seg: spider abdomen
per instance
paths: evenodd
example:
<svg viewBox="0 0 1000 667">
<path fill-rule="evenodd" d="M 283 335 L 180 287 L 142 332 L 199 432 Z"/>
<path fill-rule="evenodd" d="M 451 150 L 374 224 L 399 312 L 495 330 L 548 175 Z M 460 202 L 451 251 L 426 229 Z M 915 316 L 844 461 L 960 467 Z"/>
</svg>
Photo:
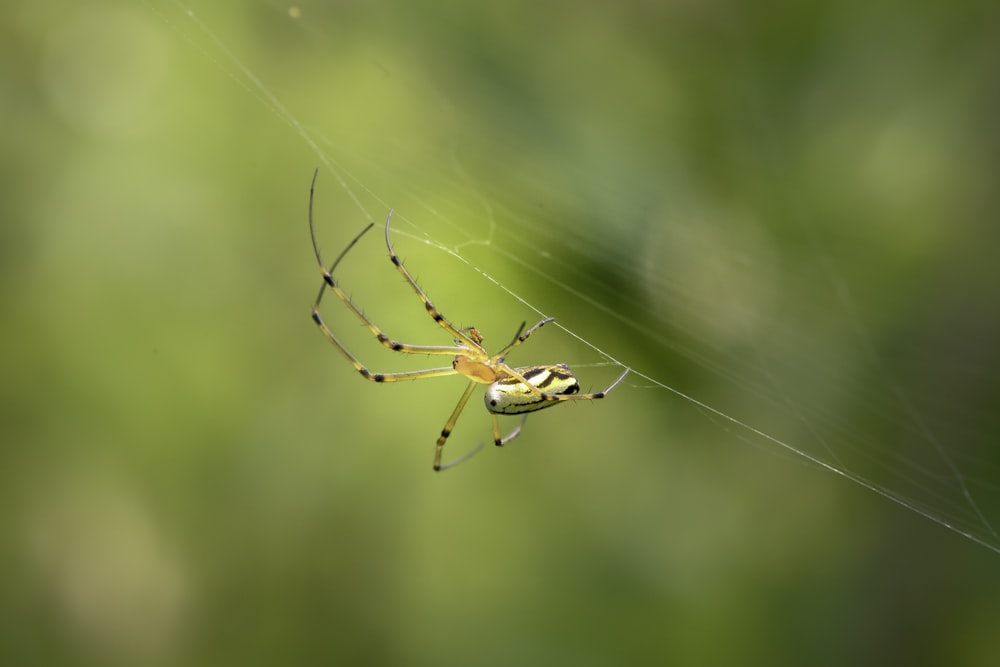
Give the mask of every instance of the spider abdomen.
<svg viewBox="0 0 1000 667">
<path fill-rule="evenodd" d="M 486 409 L 493 414 L 517 414 L 535 411 L 557 404 L 559 401 L 544 398 L 526 386 L 524 382 L 512 376 L 507 376 L 499 379 L 488 386 L 484 398 Z M 579 383 L 568 367 L 563 364 L 517 368 L 513 370 L 539 391 L 549 395 L 568 395 L 577 394 L 580 390 Z"/>
</svg>

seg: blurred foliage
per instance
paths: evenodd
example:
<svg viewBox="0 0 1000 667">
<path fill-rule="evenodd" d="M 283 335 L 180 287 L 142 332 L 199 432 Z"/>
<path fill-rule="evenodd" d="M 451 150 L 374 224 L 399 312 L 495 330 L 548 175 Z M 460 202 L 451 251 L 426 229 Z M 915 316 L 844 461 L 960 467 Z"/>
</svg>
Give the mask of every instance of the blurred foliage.
<svg viewBox="0 0 1000 667">
<path fill-rule="evenodd" d="M 425 664 L 996 664 L 998 510 L 999 219 L 996 3 L 814 2 L 428 3 L 176 3 L 145 2 L 9 4 L 0 10 L 3 57 L 0 156 L 3 424 L 0 451 L 0 664 Z M 541 310 L 567 327 L 537 334 L 512 363 L 570 362 L 595 390 L 618 372 L 592 345 L 638 371 L 601 404 L 562 407 L 529 418 L 522 439 L 438 476 L 430 471 L 434 439 L 462 389 L 457 379 L 378 387 L 361 381 L 308 321 L 319 280 L 305 226 L 309 178 L 318 163 L 316 229 L 328 261 L 364 224 L 395 208 L 396 247 L 446 316 L 484 331 L 493 350 Z M 447 344 L 385 260 L 377 226 L 344 262 L 341 280 L 360 305 L 396 339 Z M 329 318 L 367 364 L 384 371 L 424 366 L 383 350 L 329 298 Z M 489 420 L 473 398 L 449 445 L 455 457 L 489 436 Z M 868 481 L 886 496 L 804 461 L 774 439 Z"/>
</svg>

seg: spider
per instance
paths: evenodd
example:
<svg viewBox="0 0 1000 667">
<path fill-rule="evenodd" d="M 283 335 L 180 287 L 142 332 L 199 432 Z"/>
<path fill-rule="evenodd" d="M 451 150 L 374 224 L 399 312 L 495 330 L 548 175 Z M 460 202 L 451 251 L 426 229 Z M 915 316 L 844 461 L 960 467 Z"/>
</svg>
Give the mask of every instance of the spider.
<svg viewBox="0 0 1000 667">
<path fill-rule="evenodd" d="M 420 299 L 428 315 L 454 338 L 454 346 L 414 345 L 395 341 L 383 332 L 344 292 L 332 274 L 353 246 L 375 225 L 371 222 L 353 238 L 327 269 L 319 251 L 313 221 L 313 201 L 318 168 L 314 173 L 310 189 L 308 218 L 313 249 L 323 277 L 323 283 L 313 306 L 312 319 L 329 340 L 366 380 L 378 383 L 408 381 L 455 375 L 465 376 L 469 382 L 437 439 L 433 465 L 435 472 L 453 466 L 477 452 L 478 448 L 461 458 L 442 465 L 443 448 L 477 384 L 487 384 L 484 399 L 486 410 L 491 413 L 494 445 L 504 446 L 519 435 L 527 416 L 509 433 L 502 438 L 497 416 L 529 413 L 572 400 L 602 399 L 630 373 L 628 368 L 602 392 L 580 394 L 580 384 L 565 363 L 511 368 L 505 361 L 507 354 L 528 339 L 534 332 L 555 319 L 546 317 L 525 330 L 526 322 L 522 322 L 513 339 L 496 354 L 490 355 L 482 345 L 483 336 L 475 327 L 457 328 L 435 307 L 394 252 L 390 237 L 391 209 L 385 222 L 385 240 L 391 262 Z M 400 353 L 451 356 L 453 360 L 450 366 L 422 370 L 387 373 L 373 372 L 360 362 L 325 324 L 319 312 L 320 303 L 327 289 L 333 292 L 385 347 Z"/>
</svg>

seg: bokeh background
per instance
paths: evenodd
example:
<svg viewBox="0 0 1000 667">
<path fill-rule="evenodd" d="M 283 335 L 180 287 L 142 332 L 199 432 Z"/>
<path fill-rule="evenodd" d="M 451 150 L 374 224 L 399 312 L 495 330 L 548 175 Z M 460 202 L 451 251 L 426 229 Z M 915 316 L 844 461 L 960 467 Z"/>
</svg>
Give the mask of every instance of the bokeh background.
<svg viewBox="0 0 1000 667">
<path fill-rule="evenodd" d="M 0 663 L 9 665 L 534 664 L 997 664 L 1000 660 L 998 337 L 998 9 L 995 3 L 816 2 L 424 3 L 6 3 L 0 13 L 2 383 L 0 465 Z M 370 219 L 380 223 L 393 206 L 397 249 L 445 314 L 502 346 L 522 320 L 558 317 L 510 360 L 516 363 L 570 362 L 588 388 L 604 387 L 626 363 L 637 371 L 602 403 L 561 407 L 531 417 L 520 439 L 436 476 L 430 469 L 434 439 L 462 390 L 457 379 L 378 387 L 361 381 L 308 320 L 319 282 L 306 222 L 309 180 L 317 165 L 316 232 L 328 260 Z M 340 280 L 365 311 L 401 341 L 448 344 L 388 264 L 377 229 L 345 260 Z M 387 372 L 439 364 L 393 356 L 329 298 L 323 315 L 370 367 Z M 489 420 L 474 397 L 448 446 L 455 457 L 489 438 Z"/>
</svg>

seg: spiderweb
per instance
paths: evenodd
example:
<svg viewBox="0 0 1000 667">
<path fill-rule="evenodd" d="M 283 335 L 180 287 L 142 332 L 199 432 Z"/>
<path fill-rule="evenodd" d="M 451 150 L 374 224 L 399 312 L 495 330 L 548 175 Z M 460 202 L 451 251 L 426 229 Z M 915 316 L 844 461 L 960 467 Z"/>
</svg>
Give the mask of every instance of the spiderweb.
<svg viewBox="0 0 1000 667">
<path fill-rule="evenodd" d="M 458 324 L 476 324 L 498 346 L 524 320 L 555 317 L 560 334 L 554 343 L 531 341 L 536 353 L 558 355 L 597 389 L 627 366 L 632 373 L 591 419 L 624 421 L 637 404 L 645 425 L 635 427 L 650 447 L 710 447 L 721 457 L 746 447 L 831 474 L 999 552 L 995 404 L 996 384 L 987 369 L 996 367 L 997 299 L 981 289 L 989 280 L 962 263 L 960 253 L 975 246 L 976 225 L 947 227 L 915 208 L 896 210 L 875 195 L 853 204 L 861 176 L 834 181 L 824 167 L 836 158 L 853 119 L 835 122 L 822 111 L 827 90 L 817 89 L 799 133 L 776 133 L 755 143 L 733 130 L 729 169 L 702 156 L 720 148 L 709 136 L 686 136 L 678 128 L 706 129 L 685 117 L 677 71 L 653 71 L 633 53 L 619 67 L 635 80 L 599 79 L 612 90 L 597 95 L 563 74 L 598 63 L 539 60 L 537 77 L 513 82 L 490 70 L 496 56 L 484 46 L 467 54 L 477 65 L 467 70 L 449 61 L 447 45 L 411 67 L 407 56 L 419 48 L 404 29 L 355 34 L 356 25 L 332 23 L 319 8 L 260 7 L 255 19 L 269 24 L 267 36 L 284 44 L 283 59 L 217 32 L 221 23 L 184 4 L 165 4 L 155 9 L 170 26 L 270 116 L 280 142 L 301 145 L 295 181 L 304 194 L 313 162 L 320 166 L 316 223 L 324 254 L 330 260 L 365 221 L 381 222 L 392 207 L 398 249 L 438 305 Z M 866 165 L 886 189 L 904 191 L 925 182 L 924 163 L 907 170 L 909 139 L 922 128 L 920 116 L 900 114 L 880 129 Z M 371 237 L 346 264 L 357 300 L 389 326 L 405 329 L 416 311 L 410 300 L 379 307 L 385 290 L 403 291 L 386 264 L 376 271 L 364 267 L 382 252 Z M 815 129 L 823 126 L 812 150 L 797 154 L 792 147 Z M 649 136 L 653 113 L 664 113 L 661 136 Z M 746 122 L 751 129 L 763 110 L 750 108 Z M 661 109 L 643 101 L 657 96 L 668 101 Z M 628 117 L 601 125 L 624 108 Z M 897 219 L 913 212 L 907 227 Z M 698 432 L 679 441 L 672 434 Z"/>
</svg>

